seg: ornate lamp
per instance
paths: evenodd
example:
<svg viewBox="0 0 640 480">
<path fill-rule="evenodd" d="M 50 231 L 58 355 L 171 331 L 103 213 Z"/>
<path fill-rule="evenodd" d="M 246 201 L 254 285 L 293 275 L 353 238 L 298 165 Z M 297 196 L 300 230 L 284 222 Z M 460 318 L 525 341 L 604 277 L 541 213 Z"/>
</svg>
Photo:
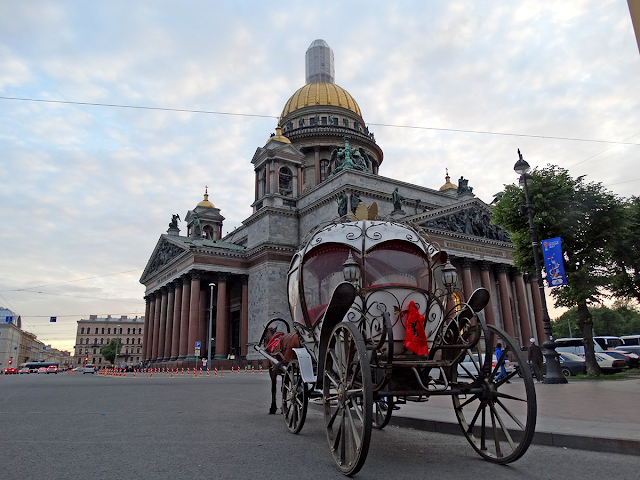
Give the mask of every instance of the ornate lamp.
<svg viewBox="0 0 640 480">
<path fill-rule="evenodd" d="M 343 265 L 343 273 L 345 280 L 353 284 L 357 284 L 360 278 L 361 273 L 360 270 L 360 266 L 354 259 L 351 252 L 349 250 L 349 254 L 347 259 Z"/>
<path fill-rule="evenodd" d="M 519 149 L 518 150 L 519 159 L 514 166 L 514 169 L 517 174 L 522 175 L 527 174 L 530 170 L 530 166 L 527 161 L 523 159 L 522 155 Z"/>
<path fill-rule="evenodd" d="M 448 259 L 442 270 L 442 279 L 443 283 L 446 288 L 448 293 L 451 294 L 456 285 L 458 280 L 458 276 L 456 268 L 452 265 L 449 259 Z"/>
</svg>

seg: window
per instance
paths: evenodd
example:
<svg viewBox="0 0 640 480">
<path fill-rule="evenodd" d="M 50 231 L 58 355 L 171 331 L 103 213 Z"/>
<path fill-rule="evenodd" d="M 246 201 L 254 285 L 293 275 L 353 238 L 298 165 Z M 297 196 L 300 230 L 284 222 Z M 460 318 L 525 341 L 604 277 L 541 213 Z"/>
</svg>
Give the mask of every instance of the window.
<svg viewBox="0 0 640 480">
<path fill-rule="evenodd" d="M 360 122 L 354 121 L 353 127 L 354 129 L 359 131 L 360 130 L 359 123 Z"/>
<path fill-rule="evenodd" d="M 138 330 L 138 334 L 141 334 L 141 330 L 143 329 L 139 328 Z"/>
<path fill-rule="evenodd" d="M 139 357 L 136 357 L 136 361 L 139 361 Z"/>
<path fill-rule="evenodd" d="M 95 334 L 98 334 L 99 330 L 97 326 L 95 329 Z"/>
<path fill-rule="evenodd" d="M 107 333 L 110 334 L 111 334 L 111 330 L 112 329 L 108 328 Z"/>
<path fill-rule="evenodd" d="M 309 119 L 310 125 L 310 126 L 314 126 L 317 125 L 318 121 L 317 117 L 312 117 Z"/>
<path fill-rule="evenodd" d="M 87 337 L 85 342 L 87 345 L 90 344 L 90 339 L 88 338 Z"/>
<path fill-rule="evenodd" d="M 101 338 L 100 340 L 100 344 L 104 344 L 104 338 Z"/>
<path fill-rule="evenodd" d="M 101 330 L 101 334 L 102 334 L 106 333 L 103 331 L 105 331 L 104 326 Z"/>
<path fill-rule="evenodd" d="M 328 177 L 330 173 L 330 162 L 327 160 L 321 160 L 320 165 L 320 182 L 325 181 Z"/>
<path fill-rule="evenodd" d="M 94 338 L 94 345 L 97 345 L 98 339 L 96 338 Z"/>
<path fill-rule="evenodd" d="M 321 124 L 323 125 L 327 125 L 327 117 L 321 117 Z"/>
<path fill-rule="evenodd" d="M 389 241 L 381 244 L 369 252 L 366 258 L 365 277 L 365 287 L 373 287 L 381 285 L 406 285 L 417 286 L 428 291 L 430 283 L 430 269 L 423 252 L 412 245 L 406 245 L 401 242 Z"/>
<path fill-rule="evenodd" d="M 123 333 L 123 329 L 122 328 L 118 329 L 120 330 L 119 333 L 122 334 Z"/>
<path fill-rule="evenodd" d="M 141 344 L 141 338 L 138 338 L 138 344 Z"/>
<path fill-rule="evenodd" d="M 96 348 L 93 349 L 93 354 L 96 354 Z"/>
<path fill-rule="evenodd" d="M 83 331 L 85 330 L 83 326 L 81 329 L 81 334 L 82 334 L 86 333 Z"/>
<path fill-rule="evenodd" d="M 279 171 L 279 192 L 281 195 L 292 196 L 292 183 L 293 185 L 292 179 L 293 177 L 291 171 L 288 167 L 281 167 Z"/>
<path fill-rule="evenodd" d="M 343 126 L 345 127 L 349 127 L 349 119 L 345 118 L 343 118 Z"/>
<path fill-rule="evenodd" d="M 106 343 L 109 344 L 110 340 L 111 339 L 107 338 Z"/>
<path fill-rule="evenodd" d="M 130 330 L 132 329 L 128 328 L 127 330 L 127 334 L 130 334 Z"/>
<path fill-rule="evenodd" d="M 137 348 L 137 353 L 140 353 L 140 348 Z"/>
<path fill-rule="evenodd" d="M 82 345 L 83 344 L 83 340 L 85 339 L 80 338 L 79 343 L 80 344 Z"/>
<path fill-rule="evenodd" d="M 261 197 L 265 195 L 266 194 L 267 186 L 267 173 L 266 167 L 261 169 L 258 173 L 258 186 L 259 184 L 258 192 L 258 196 Z"/>
<path fill-rule="evenodd" d="M 130 342 L 130 338 L 127 338 L 126 343 L 129 344 Z"/>
</svg>

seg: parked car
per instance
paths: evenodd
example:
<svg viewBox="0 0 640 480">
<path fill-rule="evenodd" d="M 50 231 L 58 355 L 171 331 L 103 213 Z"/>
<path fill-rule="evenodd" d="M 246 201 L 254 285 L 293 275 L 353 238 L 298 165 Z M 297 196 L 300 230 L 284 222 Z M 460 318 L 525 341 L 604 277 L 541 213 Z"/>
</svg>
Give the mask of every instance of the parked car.
<svg viewBox="0 0 640 480">
<path fill-rule="evenodd" d="M 596 342 L 605 350 L 614 348 L 623 345 L 623 341 L 619 337 L 613 336 L 594 336 L 593 339 Z"/>
<path fill-rule="evenodd" d="M 606 350 L 604 353 L 616 359 L 624 360 L 629 368 L 635 368 L 640 366 L 640 358 L 637 354 L 622 350 Z"/>
<path fill-rule="evenodd" d="M 628 369 L 627 363 L 623 360 L 614 358 L 610 356 L 603 352 L 599 352 L 595 354 L 596 360 L 600 368 L 603 373 L 617 373 L 624 370 Z"/>
<path fill-rule="evenodd" d="M 37 373 L 40 374 L 47 374 L 47 368 L 45 367 L 41 367 L 37 369 Z"/>
<path fill-rule="evenodd" d="M 94 365 L 88 364 L 83 367 L 83 374 L 89 373 L 94 374 L 96 370 L 96 368 Z"/>
<path fill-rule="evenodd" d="M 584 346 L 584 342 L 582 338 L 561 338 L 555 340 L 556 344 L 555 350 L 559 353 L 564 352 L 572 353 L 578 355 L 584 355 L 585 351 Z M 602 347 L 598 342 L 594 342 L 594 352 L 601 352 L 605 350 Z"/>
<path fill-rule="evenodd" d="M 567 352 L 563 352 L 559 354 L 559 359 L 561 370 L 565 377 L 567 377 L 584 374 L 586 373 L 586 362 L 583 357 Z M 543 374 L 546 374 L 546 358 L 543 358 Z M 532 366 L 528 364 L 533 376 L 534 372 Z"/>
<path fill-rule="evenodd" d="M 12 367 L 9 367 L 5 369 L 4 372 L 5 375 L 12 374 L 16 374 L 18 373 L 17 369 Z"/>
<path fill-rule="evenodd" d="M 621 351 L 633 353 L 640 356 L 640 345 L 626 345 L 618 347 L 617 347 L 613 350 L 617 351 Z"/>
<path fill-rule="evenodd" d="M 81 372 L 83 371 L 83 367 L 76 367 L 71 370 L 77 372 Z"/>
<path fill-rule="evenodd" d="M 459 376 L 469 376 L 469 372 L 473 374 L 473 375 L 477 375 L 478 371 L 476 364 L 481 367 L 481 364 L 478 360 L 478 354 L 474 354 L 475 364 L 469 355 L 466 356 L 463 361 L 459 363 L 457 368 L 457 372 Z M 514 371 L 515 367 L 513 363 L 509 359 L 505 359 L 505 368 L 508 374 Z M 497 356 L 493 355 L 492 363 L 492 367 L 495 367 L 497 360 Z"/>
</svg>

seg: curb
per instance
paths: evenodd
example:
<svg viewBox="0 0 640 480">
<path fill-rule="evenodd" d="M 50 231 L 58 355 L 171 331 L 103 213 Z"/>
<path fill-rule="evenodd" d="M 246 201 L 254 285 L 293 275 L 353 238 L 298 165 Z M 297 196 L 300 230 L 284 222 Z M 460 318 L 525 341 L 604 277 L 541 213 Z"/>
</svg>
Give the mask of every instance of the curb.
<svg viewBox="0 0 640 480">
<path fill-rule="evenodd" d="M 608 438 L 601 437 L 566 434 L 536 431 L 532 443 L 536 445 L 567 448 L 606 453 L 615 453 L 629 455 L 640 456 L 640 440 Z M 430 432 L 457 435 L 463 435 L 460 426 L 456 423 L 397 416 L 391 416 L 390 425 Z"/>
</svg>

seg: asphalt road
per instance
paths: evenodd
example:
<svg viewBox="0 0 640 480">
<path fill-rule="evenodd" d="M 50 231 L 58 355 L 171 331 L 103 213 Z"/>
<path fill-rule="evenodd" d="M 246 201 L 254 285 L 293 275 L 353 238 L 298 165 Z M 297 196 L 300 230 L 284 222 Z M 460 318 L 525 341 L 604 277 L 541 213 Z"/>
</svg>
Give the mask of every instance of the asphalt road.
<svg viewBox="0 0 640 480">
<path fill-rule="evenodd" d="M 173 479 L 319 479 L 344 478 L 336 469 L 329 453 L 321 414 L 317 407 L 311 408 L 304 428 L 299 435 L 288 434 L 281 415 L 268 415 L 270 383 L 267 374 L 225 374 L 224 378 L 158 377 L 112 378 L 95 375 L 28 375 L 0 377 L 0 479 Z M 367 462 L 356 478 L 365 479 L 545 479 L 582 480 L 607 476 L 623 479 L 640 478 L 640 461 L 637 456 L 606 454 L 558 448 L 532 446 L 521 460 L 509 466 L 494 465 L 480 459 L 462 436 L 437 434 L 390 426 L 382 431 L 374 431 Z"/>
</svg>

